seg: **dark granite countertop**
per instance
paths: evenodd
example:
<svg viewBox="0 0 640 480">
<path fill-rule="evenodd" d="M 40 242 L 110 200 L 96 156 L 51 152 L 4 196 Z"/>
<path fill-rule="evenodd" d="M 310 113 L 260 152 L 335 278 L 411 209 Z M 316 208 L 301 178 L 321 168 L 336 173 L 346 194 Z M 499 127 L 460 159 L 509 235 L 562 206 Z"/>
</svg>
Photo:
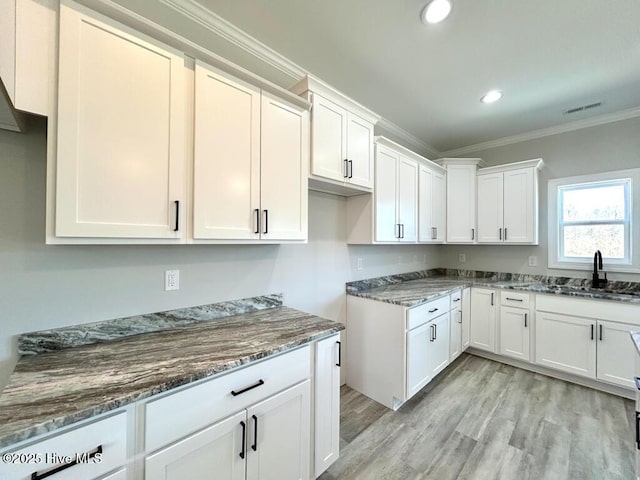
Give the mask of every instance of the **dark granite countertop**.
<svg viewBox="0 0 640 480">
<path fill-rule="evenodd" d="M 130 336 L 122 335 L 97 343 L 22 356 L 0 398 L 0 449 L 56 429 L 123 406 L 182 385 L 232 369 L 269 356 L 295 348 L 344 329 L 342 324 L 276 304 L 256 311 L 218 318 L 208 318 L 171 328 L 170 312 L 165 312 L 164 327 L 158 331 Z"/>
<path fill-rule="evenodd" d="M 640 284 L 633 282 L 612 282 L 604 289 L 591 289 L 588 280 L 562 277 L 539 276 L 483 272 L 436 269 L 428 271 L 414 272 L 347 283 L 348 295 L 410 307 L 416 306 L 449 294 L 462 287 L 476 286 L 546 294 L 562 295 L 580 298 L 624 302 L 640 305 Z"/>
</svg>

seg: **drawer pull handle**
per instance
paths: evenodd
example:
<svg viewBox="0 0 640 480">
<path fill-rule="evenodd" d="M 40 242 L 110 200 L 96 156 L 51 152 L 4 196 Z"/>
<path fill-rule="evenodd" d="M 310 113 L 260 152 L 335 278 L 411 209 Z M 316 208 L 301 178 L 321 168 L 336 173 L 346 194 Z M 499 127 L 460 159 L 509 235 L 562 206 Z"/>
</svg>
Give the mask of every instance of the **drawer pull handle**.
<svg viewBox="0 0 640 480">
<path fill-rule="evenodd" d="M 336 341 L 336 342 L 338 346 L 338 361 L 335 365 L 339 367 L 341 367 L 341 343 L 340 341 Z"/>
<path fill-rule="evenodd" d="M 511 301 L 523 302 L 523 299 L 514 298 L 508 297 L 506 297 L 506 300 Z"/>
<path fill-rule="evenodd" d="M 251 447 L 253 451 L 257 451 L 258 431 L 258 418 L 256 415 L 252 415 L 252 417 L 254 421 L 254 441 L 252 446 Z"/>
<path fill-rule="evenodd" d="M 434 309 L 428 311 L 428 313 L 433 313 L 439 310 L 438 308 L 434 308 Z"/>
<path fill-rule="evenodd" d="M 241 421 L 240 424 L 242 428 L 242 438 L 241 451 L 239 454 L 240 458 L 243 459 L 245 458 L 245 451 L 246 431 L 246 425 L 244 421 Z"/>
<path fill-rule="evenodd" d="M 456 298 L 452 300 L 455 302 L 457 302 L 461 300 L 461 298 Z"/>
<path fill-rule="evenodd" d="M 264 380 L 260 379 L 259 381 L 254 384 L 242 389 L 238 391 L 232 390 L 231 393 L 233 396 L 237 396 L 262 385 L 265 383 Z"/>
<path fill-rule="evenodd" d="M 77 454 L 76 459 L 68 463 L 63 464 L 47 471 L 42 473 L 34 472 L 31 475 L 31 480 L 40 480 L 49 477 L 74 466 L 81 462 L 85 462 L 85 459 L 89 460 L 99 455 L 101 456 L 103 452 L 103 448 L 101 444 L 93 450 L 84 454 Z"/>
</svg>

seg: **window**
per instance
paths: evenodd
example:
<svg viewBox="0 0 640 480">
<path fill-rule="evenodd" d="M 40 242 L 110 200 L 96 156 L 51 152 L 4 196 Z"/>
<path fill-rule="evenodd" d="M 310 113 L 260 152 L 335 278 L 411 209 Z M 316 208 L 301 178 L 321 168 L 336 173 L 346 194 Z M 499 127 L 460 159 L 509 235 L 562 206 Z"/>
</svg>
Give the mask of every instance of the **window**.
<svg viewBox="0 0 640 480">
<path fill-rule="evenodd" d="M 633 189 L 640 187 L 640 169 L 579 177 L 550 180 L 549 188 L 549 268 L 591 269 L 593 264 L 593 257 L 596 250 L 601 250 L 605 264 L 605 270 L 627 272 L 640 271 L 639 252 L 634 251 L 634 245 L 640 237 L 638 230 L 639 225 L 634 225 L 632 212 L 637 210 L 637 194 Z"/>
</svg>

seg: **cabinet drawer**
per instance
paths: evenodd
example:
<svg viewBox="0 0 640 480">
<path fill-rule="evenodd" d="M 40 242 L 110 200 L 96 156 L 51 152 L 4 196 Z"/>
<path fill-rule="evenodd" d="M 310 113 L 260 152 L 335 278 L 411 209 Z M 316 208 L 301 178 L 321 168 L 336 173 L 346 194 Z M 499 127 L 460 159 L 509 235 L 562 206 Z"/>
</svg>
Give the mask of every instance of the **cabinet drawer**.
<svg viewBox="0 0 640 480">
<path fill-rule="evenodd" d="M 419 306 L 407 310 L 406 319 L 406 327 L 408 331 L 423 324 L 449 311 L 450 307 L 450 295 L 448 295 Z"/>
<path fill-rule="evenodd" d="M 13 463 L 0 462 L 0 480 L 31 480 L 34 472 L 43 475 L 55 468 L 74 461 L 78 463 L 68 467 L 51 476 L 57 480 L 95 479 L 125 464 L 127 452 L 126 443 L 127 427 L 126 412 L 118 414 L 48 438 L 24 448 L 12 452 L 20 461 Z"/>
<path fill-rule="evenodd" d="M 450 310 L 459 309 L 461 308 L 462 300 L 462 290 L 458 290 L 453 293 L 450 296 L 451 301 L 450 302 Z"/>
<path fill-rule="evenodd" d="M 528 309 L 530 304 L 530 295 L 527 293 L 523 293 L 511 291 L 501 291 L 500 294 L 501 305 L 514 307 L 519 308 Z"/>
<path fill-rule="evenodd" d="M 239 411 L 298 382 L 310 378 L 310 346 L 304 347 L 251 365 L 245 368 L 231 372 L 150 402 L 145 407 L 145 451 L 150 452 L 204 428 L 229 415 Z"/>
</svg>

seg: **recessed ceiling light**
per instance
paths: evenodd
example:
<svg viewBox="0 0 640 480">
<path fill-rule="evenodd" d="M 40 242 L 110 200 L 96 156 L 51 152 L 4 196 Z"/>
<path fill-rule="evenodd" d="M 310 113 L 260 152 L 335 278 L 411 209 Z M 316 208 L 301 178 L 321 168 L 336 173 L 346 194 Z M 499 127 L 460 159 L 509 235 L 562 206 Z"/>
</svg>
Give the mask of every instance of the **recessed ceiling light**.
<svg viewBox="0 0 640 480">
<path fill-rule="evenodd" d="M 450 0 L 433 0 L 426 5 L 422 12 L 422 20 L 424 23 L 428 23 L 432 24 L 439 23 L 447 17 L 451 11 L 452 7 Z"/>
<path fill-rule="evenodd" d="M 481 97 L 480 101 L 483 103 L 488 104 L 493 103 L 497 101 L 502 98 L 503 94 L 502 91 L 496 90 L 491 90 Z"/>
</svg>

